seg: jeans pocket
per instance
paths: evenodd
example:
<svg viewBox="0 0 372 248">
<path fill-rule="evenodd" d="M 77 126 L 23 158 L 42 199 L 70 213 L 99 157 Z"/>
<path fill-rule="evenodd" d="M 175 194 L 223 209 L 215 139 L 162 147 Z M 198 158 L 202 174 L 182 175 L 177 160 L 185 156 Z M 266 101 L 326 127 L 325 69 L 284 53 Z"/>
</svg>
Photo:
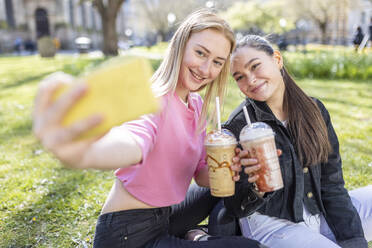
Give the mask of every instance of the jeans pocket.
<svg viewBox="0 0 372 248">
<path fill-rule="evenodd" d="M 144 247 L 144 245 L 161 234 L 166 230 L 162 224 L 156 222 L 153 218 L 145 220 L 137 221 L 133 223 L 127 223 L 124 231 L 123 240 L 124 247 L 129 248 L 137 248 Z"/>
<path fill-rule="evenodd" d="M 123 243 L 123 227 L 113 226 L 107 225 L 107 223 L 103 222 L 99 223 L 97 223 L 94 240 L 93 248 L 104 248 L 108 247 L 113 248 L 122 248 L 124 244 Z"/>
</svg>

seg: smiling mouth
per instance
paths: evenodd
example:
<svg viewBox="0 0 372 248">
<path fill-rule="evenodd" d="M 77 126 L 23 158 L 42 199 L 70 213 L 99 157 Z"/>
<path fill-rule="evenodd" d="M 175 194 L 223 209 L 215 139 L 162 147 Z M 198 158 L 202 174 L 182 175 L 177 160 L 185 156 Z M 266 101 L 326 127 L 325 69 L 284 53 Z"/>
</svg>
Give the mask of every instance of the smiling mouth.
<svg viewBox="0 0 372 248">
<path fill-rule="evenodd" d="M 200 76 L 191 70 L 190 71 L 191 73 L 194 78 L 201 82 L 202 81 L 206 78 Z"/>
<path fill-rule="evenodd" d="M 252 93 L 257 93 L 262 87 L 263 86 L 266 84 L 266 81 L 262 83 L 256 87 L 251 90 Z"/>
</svg>

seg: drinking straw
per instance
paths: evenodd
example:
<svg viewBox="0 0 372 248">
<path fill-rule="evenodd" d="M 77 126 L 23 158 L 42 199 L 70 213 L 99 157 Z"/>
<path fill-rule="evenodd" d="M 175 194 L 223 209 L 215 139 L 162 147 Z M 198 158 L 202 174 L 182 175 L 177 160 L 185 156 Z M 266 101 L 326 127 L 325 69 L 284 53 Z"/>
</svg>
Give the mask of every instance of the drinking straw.
<svg viewBox="0 0 372 248">
<path fill-rule="evenodd" d="M 251 126 L 251 121 L 248 114 L 246 106 L 244 106 L 243 109 L 244 115 L 248 126 Z"/>
<path fill-rule="evenodd" d="M 218 95 L 216 98 L 216 108 L 217 116 L 218 130 L 221 131 L 221 123 L 220 108 L 220 103 Z"/>
</svg>

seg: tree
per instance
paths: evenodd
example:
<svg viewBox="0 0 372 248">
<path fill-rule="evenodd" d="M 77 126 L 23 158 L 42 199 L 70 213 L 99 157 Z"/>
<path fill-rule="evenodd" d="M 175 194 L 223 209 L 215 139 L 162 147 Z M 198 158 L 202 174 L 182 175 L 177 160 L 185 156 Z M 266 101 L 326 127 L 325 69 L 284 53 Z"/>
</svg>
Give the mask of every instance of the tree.
<svg viewBox="0 0 372 248">
<path fill-rule="evenodd" d="M 248 31 L 256 33 L 264 32 L 265 33 L 281 33 L 286 31 L 294 27 L 294 24 L 290 16 L 286 15 L 283 13 L 285 9 L 283 1 L 269 1 L 265 2 L 257 1 L 251 1 L 247 2 L 235 2 L 232 6 L 222 13 L 222 15 L 230 24 L 234 30 L 243 32 Z"/>
<path fill-rule="evenodd" d="M 352 2 L 349 0 L 310 0 L 287 0 L 290 7 L 295 15 L 297 15 L 298 20 L 302 19 L 306 19 L 310 21 L 316 25 L 320 31 L 321 41 L 323 44 L 327 44 L 330 40 L 329 33 L 330 35 L 329 29 L 331 24 L 337 23 L 345 23 L 346 21 L 348 11 L 354 6 L 355 8 L 359 2 L 358 0 L 353 0 Z M 341 17 L 344 20 L 340 20 Z"/>
<path fill-rule="evenodd" d="M 119 11 L 121 7 L 125 0 L 91 0 L 93 5 L 97 10 L 100 15 L 102 24 L 103 40 L 103 53 L 107 56 L 114 56 L 118 55 L 118 39 L 116 31 L 116 18 Z"/>
<path fill-rule="evenodd" d="M 329 38 L 327 34 L 329 23 L 333 20 L 335 12 L 333 8 L 329 6 L 334 6 L 334 1 L 335 0 L 331 0 L 333 3 L 330 3 L 330 1 L 318 1 L 320 0 L 308 1 L 301 0 L 299 1 L 295 1 L 297 5 L 296 7 L 300 9 L 302 14 L 306 17 L 314 22 L 318 27 L 321 33 L 321 40 L 322 44 L 326 44 L 328 42 Z"/>
<path fill-rule="evenodd" d="M 165 41 L 170 31 L 172 31 L 172 25 L 177 23 L 190 13 L 194 9 L 199 5 L 195 1 L 191 0 L 184 0 L 180 1 L 158 0 L 137 0 L 132 2 L 137 4 L 136 5 L 138 13 L 142 20 L 146 22 L 148 27 L 155 31 L 160 41 Z"/>
</svg>

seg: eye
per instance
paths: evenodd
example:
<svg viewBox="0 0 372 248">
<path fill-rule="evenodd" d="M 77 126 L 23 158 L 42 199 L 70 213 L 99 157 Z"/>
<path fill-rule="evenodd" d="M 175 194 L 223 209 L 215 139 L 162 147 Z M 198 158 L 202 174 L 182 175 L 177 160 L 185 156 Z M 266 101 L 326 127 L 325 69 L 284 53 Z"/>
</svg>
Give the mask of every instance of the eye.
<svg viewBox="0 0 372 248">
<path fill-rule="evenodd" d="M 257 63 L 253 65 L 252 64 L 251 69 L 252 71 L 256 69 L 260 64 L 261 63 Z"/>
<path fill-rule="evenodd" d="M 197 55 L 201 56 L 202 57 L 206 56 L 205 55 L 205 53 L 204 52 L 200 50 L 196 50 Z"/>
<path fill-rule="evenodd" d="M 219 67 L 223 65 L 223 63 L 219 61 L 215 60 L 214 63 L 215 65 L 219 66 Z"/>
<path fill-rule="evenodd" d="M 237 82 L 241 80 L 243 77 L 242 75 L 235 77 L 235 81 Z"/>
</svg>

